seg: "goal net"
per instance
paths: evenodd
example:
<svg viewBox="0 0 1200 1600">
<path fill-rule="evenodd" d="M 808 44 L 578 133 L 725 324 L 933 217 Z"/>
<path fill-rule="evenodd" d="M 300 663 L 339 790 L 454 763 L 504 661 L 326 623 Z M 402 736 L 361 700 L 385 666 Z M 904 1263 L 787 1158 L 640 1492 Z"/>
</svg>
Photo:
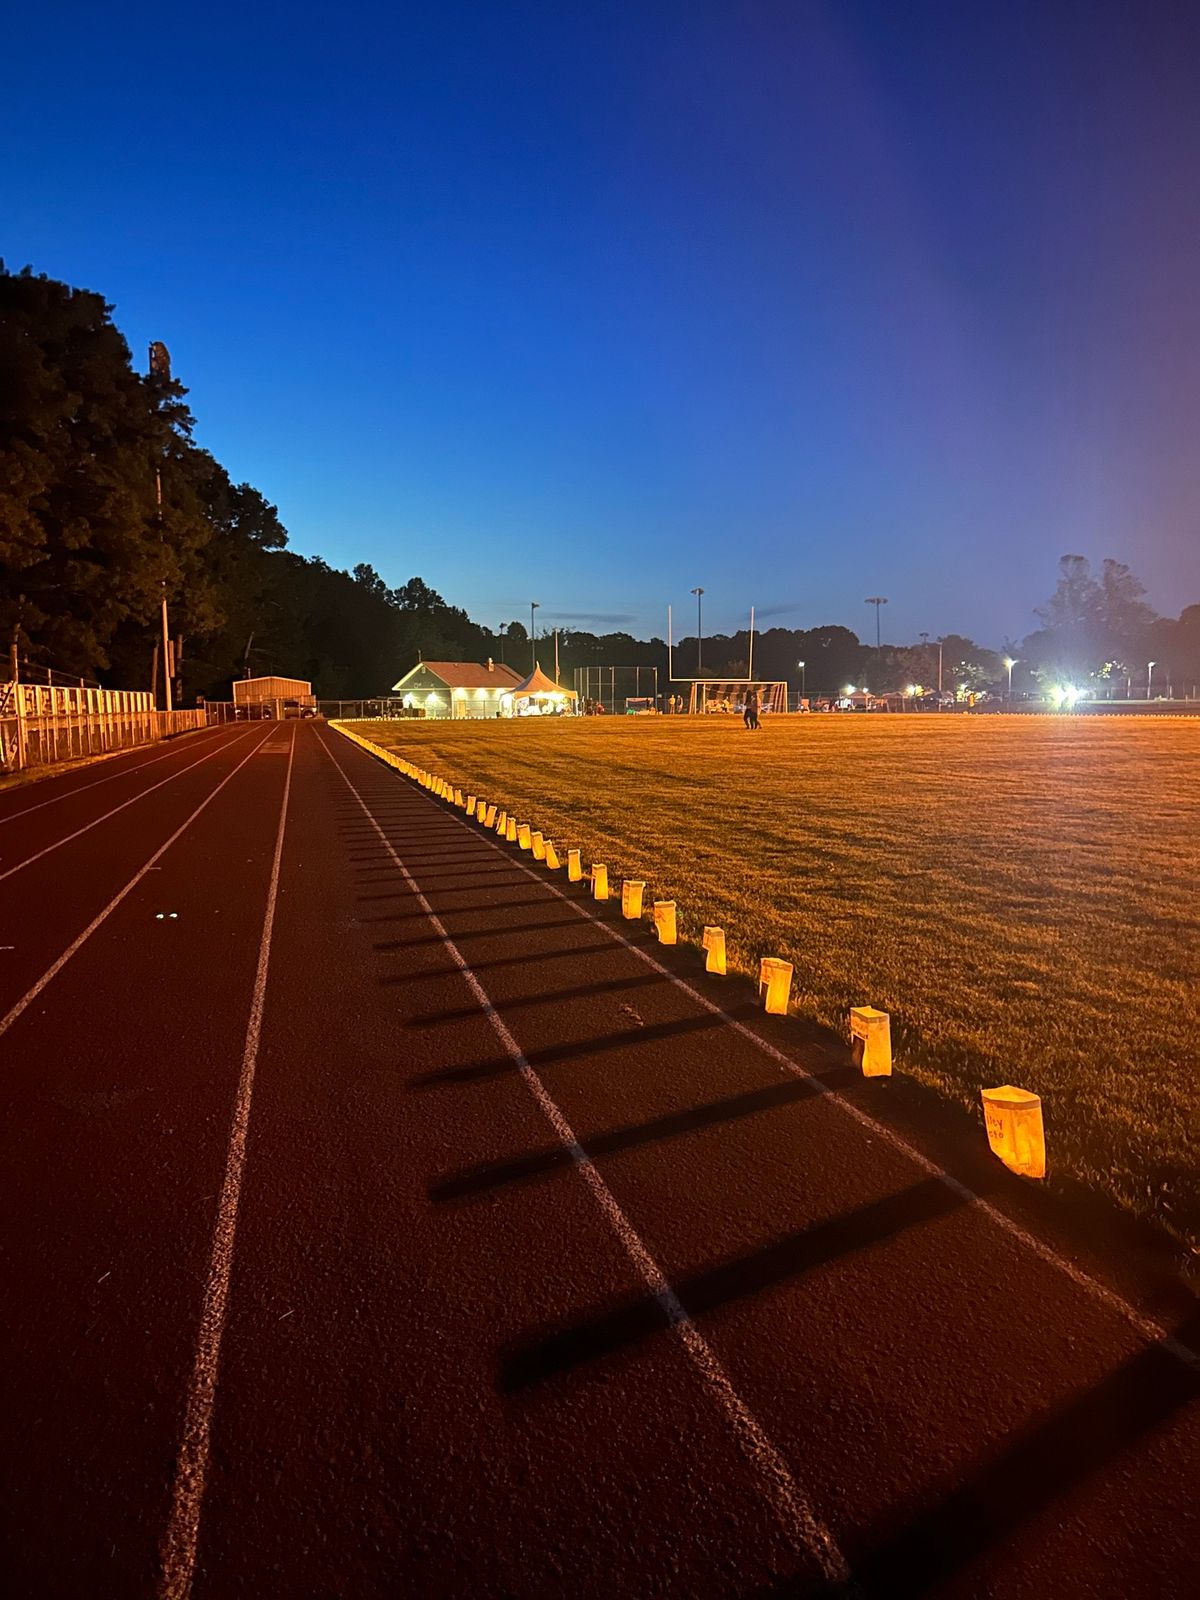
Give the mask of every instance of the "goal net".
<svg viewBox="0 0 1200 1600">
<path fill-rule="evenodd" d="M 748 694 L 752 691 L 757 693 L 760 713 L 787 711 L 787 683 L 780 680 L 696 680 L 690 683 L 690 713 L 742 714 Z"/>
</svg>

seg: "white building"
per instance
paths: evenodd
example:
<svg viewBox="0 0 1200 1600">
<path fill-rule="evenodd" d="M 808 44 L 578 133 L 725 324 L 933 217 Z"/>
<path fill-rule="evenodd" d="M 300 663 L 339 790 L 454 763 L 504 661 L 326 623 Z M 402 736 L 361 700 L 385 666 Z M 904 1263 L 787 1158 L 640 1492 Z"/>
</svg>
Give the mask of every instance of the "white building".
<svg viewBox="0 0 1200 1600">
<path fill-rule="evenodd" d="M 448 661 L 427 661 L 418 663 L 393 686 L 393 693 L 401 697 L 405 707 L 422 710 L 427 718 L 490 718 L 511 713 L 511 693 L 522 681 L 517 671 L 489 659 L 486 664 Z"/>
</svg>

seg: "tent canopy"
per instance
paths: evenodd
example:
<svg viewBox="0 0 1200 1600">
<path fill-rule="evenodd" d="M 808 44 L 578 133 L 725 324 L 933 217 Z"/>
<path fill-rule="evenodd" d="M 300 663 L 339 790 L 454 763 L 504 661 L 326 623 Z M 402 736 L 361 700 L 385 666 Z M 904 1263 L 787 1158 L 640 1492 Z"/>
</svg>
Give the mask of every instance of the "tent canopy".
<svg viewBox="0 0 1200 1600">
<path fill-rule="evenodd" d="M 548 677 L 539 666 L 535 666 L 534 671 L 510 690 L 515 699 L 545 697 L 553 696 L 568 699 L 577 699 L 576 691 L 561 686 Z"/>
</svg>

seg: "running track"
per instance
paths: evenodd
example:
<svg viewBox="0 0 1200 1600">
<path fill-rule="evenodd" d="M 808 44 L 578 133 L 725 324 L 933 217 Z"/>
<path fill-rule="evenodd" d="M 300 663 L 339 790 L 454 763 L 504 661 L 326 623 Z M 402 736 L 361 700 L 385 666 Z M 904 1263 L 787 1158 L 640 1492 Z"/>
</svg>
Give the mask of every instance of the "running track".
<svg viewBox="0 0 1200 1600">
<path fill-rule="evenodd" d="M 913 1150 L 839 1052 L 792 1021 L 763 1018 L 740 982 L 705 978 L 691 951 L 661 955 L 646 927 L 626 924 L 317 723 L 216 730 L 0 795 L 0 1092 L 3 1096 L 3 1593 L 14 1596 L 894 1596 L 1186 1596 L 1200 1591 L 1200 1327 L 1178 1304 L 1169 1316 L 1055 1241 L 985 1155 L 944 1170 Z"/>
</svg>

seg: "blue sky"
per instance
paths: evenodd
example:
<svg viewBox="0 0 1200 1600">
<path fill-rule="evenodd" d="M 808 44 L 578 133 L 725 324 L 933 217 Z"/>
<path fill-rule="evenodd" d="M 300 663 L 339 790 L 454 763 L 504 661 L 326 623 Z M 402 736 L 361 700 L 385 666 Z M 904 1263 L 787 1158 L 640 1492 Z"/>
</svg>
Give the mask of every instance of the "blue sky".
<svg viewBox="0 0 1200 1600">
<path fill-rule="evenodd" d="M 885 594 L 884 638 L 963 630 L 990 644 L 1029 630 L 1063 551 L 1128 559 L 1165 612 L 1200 599 L 1200 123 L 1193 71 L 1200 54 L 1200 9 L 1185 6 L 655 3 L 225 6 L 55 6 L 7 22 L 0 255 L 106 294 L 139 361 L 150 338 L 165 339 L 197 416 L 199 441 L 278 504 L 296 547 L 344 566 L 368 560 L 392 583 L 416 573 L 486 624 L 525 614 L 536 597 L 542 621 L 622 618 L 635 632 L 663 631 L 668 600 L 691 626 L 690 587 L 704 585 L 706 628 L 736 628 L 750 608 L 791 627 L 838 621 L 873 634 L 866 594 Z"/>
</svg>

